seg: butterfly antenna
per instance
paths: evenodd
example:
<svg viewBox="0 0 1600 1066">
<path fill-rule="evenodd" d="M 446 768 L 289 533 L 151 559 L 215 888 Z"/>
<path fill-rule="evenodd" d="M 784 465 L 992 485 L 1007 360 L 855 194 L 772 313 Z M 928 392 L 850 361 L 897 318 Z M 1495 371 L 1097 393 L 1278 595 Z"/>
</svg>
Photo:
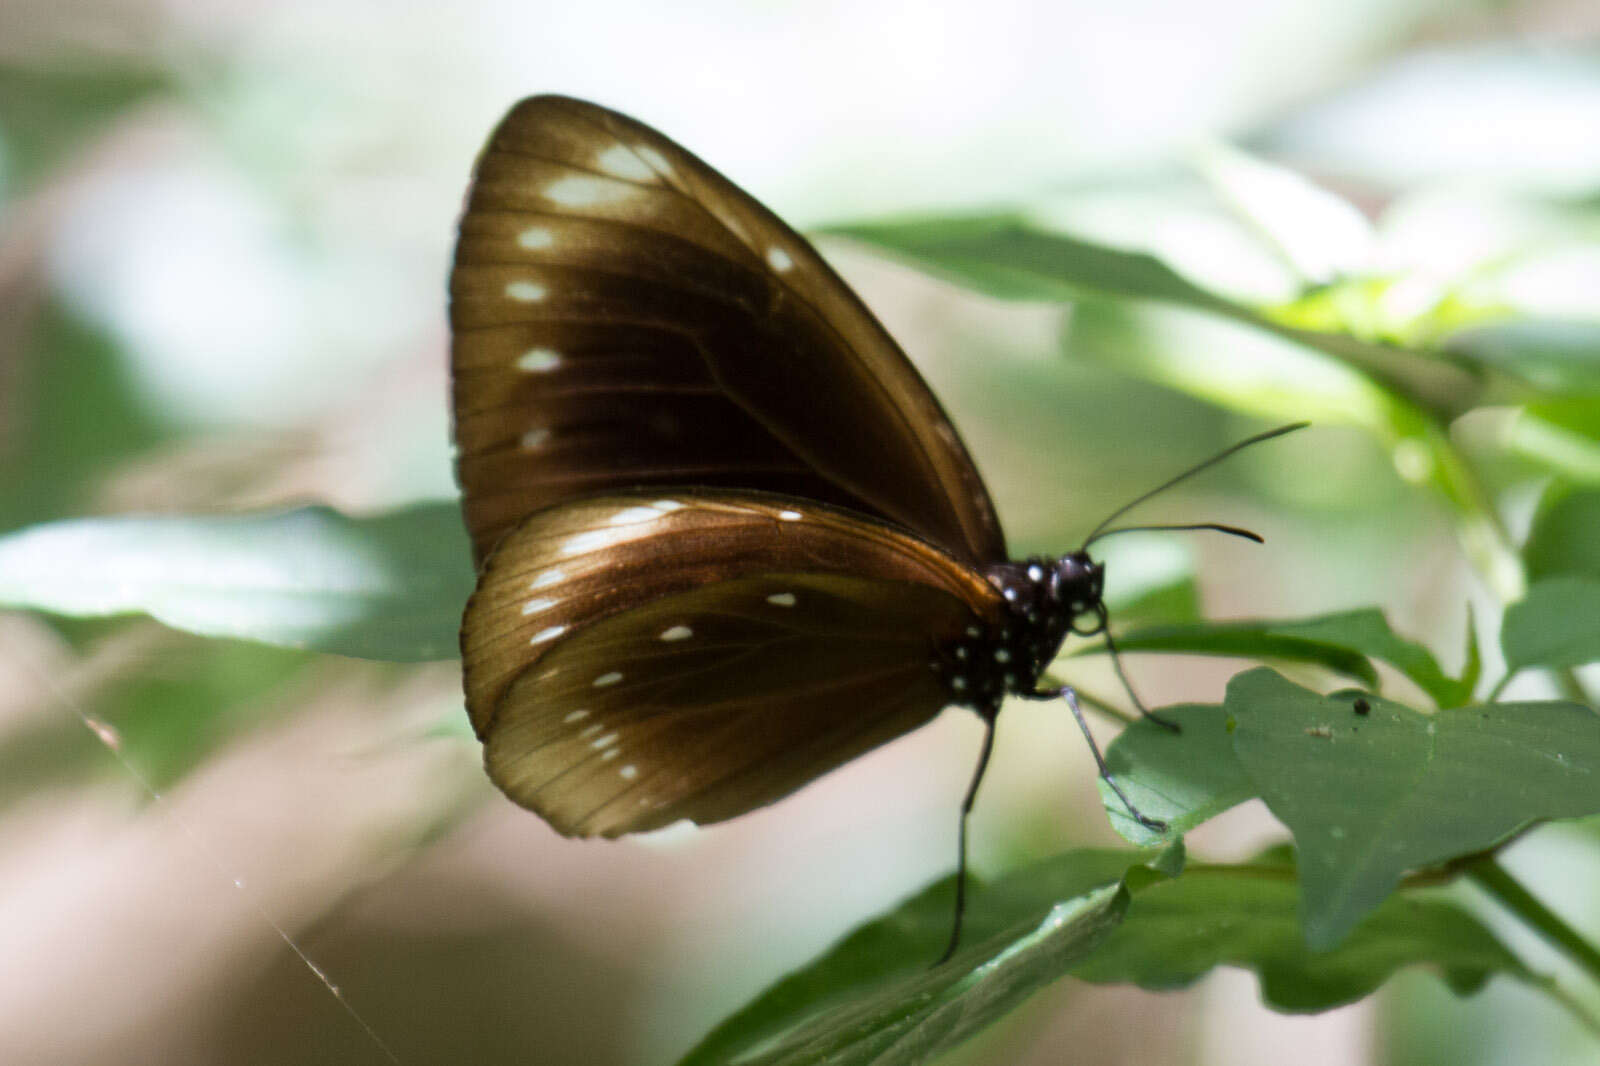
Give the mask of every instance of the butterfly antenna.
<svg viewBox="0 0 1600 1066">
<path fill-rule="evenodd" d="M 1226 459 L 1244 448 L 1306 427 L 1309 423 L 1303 421 L 1278 427 L 1250 437 L 1231 446 L 1182 472 L 1117 509 L 1092 530 L 1083 545 L 1084 550 L 1115 520 L 1146 501 L 1162 492 Z"/>
<path fill-rule="evenodd" d="M 941 965 L 952 957 L 958 946 L 963 922 L 966 898 L 968 821 L 982 779 L 985 773 L 993 749 L 995 714 L 983 715 L 985 734 L 976 768 L 961 807 L 958 835 L 958 857 L 954 914 L 950 938 L 944 951 L 933 966 Z"/>
<path fill-rule="evenodd" d="M 1093 541 L 1121 533 L 1134 532 L 1210 530 L 1236 536 L 1259 544 L 1264 542 L 1264 538 L 1252 531 L 1239 527 L 1217 523 L 1188 523 L 1186 524 L 1163 524 L 1120 527 L 1099 532 L 1092 537 L 1090 542 L 1085 542 L 1085 548 Z"/>
</svg>

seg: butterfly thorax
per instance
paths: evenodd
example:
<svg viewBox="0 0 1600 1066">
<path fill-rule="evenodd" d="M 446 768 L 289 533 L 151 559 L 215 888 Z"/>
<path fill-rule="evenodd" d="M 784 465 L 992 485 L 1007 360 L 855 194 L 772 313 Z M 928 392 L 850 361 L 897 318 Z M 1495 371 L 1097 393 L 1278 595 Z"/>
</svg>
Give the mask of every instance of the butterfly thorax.
<svg viewBox="0 0 1600 1066">
<path fill-rule="evenodd" d="M 946 684 L 952 703 L 970 707 L 990 718 L 1008 693 L 1033 693 L 1041 673 L 1055 657 L 1068 632 L 1090 635 L 1104 629 L 1103 566 L 1079 550 L 1056 559 L 1040 558 L 991 565 L 984 575 L 1000 592 L 1005 605 L 999 623 L 970 625 L 959 639 L 941 644 L 935 651 L 934 666 Z M 1088 616 L 1089 625 L 1078 625 L 1078 619 Z"/>
</svg>

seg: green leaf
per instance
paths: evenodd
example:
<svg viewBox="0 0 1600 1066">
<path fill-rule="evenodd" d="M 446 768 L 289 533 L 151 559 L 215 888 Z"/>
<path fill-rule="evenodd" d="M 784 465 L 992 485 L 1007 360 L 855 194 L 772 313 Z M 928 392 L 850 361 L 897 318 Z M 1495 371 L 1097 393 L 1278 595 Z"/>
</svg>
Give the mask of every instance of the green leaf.
<svg viewBox="0 0 1600 1066">
<path fill-rule="evenodd" d="M 1478 376 L 1448 362 L 1402 348 L 1369 343 L 1350 336 L 1315 332 L 1283 325 L 1199 287 L 1148 254 L 1110 248 L 1039 227 L 1020 212 L 918 218 L 834 227 L 827 231 L 870 243 L 927 271 L 1001 299 L 1069 301 L 1095 296 L 1157 301 L 1225 317 L 1351 366 L 1416 404 L 1450 418 L 1472 407 L 1482 389 Z"/>
<path fill-rule="evenodd" d="M 1538 462 L 1574 483 L 1586 485 L 1600 485 L 1600 394 L 1592 394 L 1555 398 L 1528 404 L 1508 428 L 1506 442 L 1508 448 Z"/>
<path fill-rule="evenodd" d="M 172 429 L 143 409 L 113 340 L 58 304 L 48 303 L 18 324 L 27 332 L 15 373 L 18 380 L 0 395 L 0 515 L 0 531 L 67 516 L 87 509 L 101 477 L 169 437 Z"/>
<path fill-rule="evenodd" d="M 5 164 L 7 182 L 30 188 L 82 142 L 118 117 L 122 111 L 169 87 L 167 76 L 151 69 L 108 66 L 102 58 L 75 69 L 28 67 L 0 64 L 0 158 Z"/>
<path fill-rule="evenodd" d="M 1568 575 L 1600 579 L 1600 491 L 1563 492 L 1541 506 L 1523 550 L 1529 576 L 1531 580 Z"/>
<path fill-rule="evenodd" d="M 1119 651 L 1161 651 L 1285 660 L 1317 664 L 1377 688 L 1378 678 L 1368 659 L 1375 658 L 1393 665 L 1441 706 L 1457 706 L 1469 699 L 1477 678 L 1471 670 L 1460 680 L 1446 676 L 1426 648 L 1394 633 L 1380 609 L 1364 608 L 1296 621 L 1251 620 L 1148 627 L 1116 638 Z M 1079 653 L 1099 652 L 1103 646 L 1092 646 Z"/>
<path fill-rule="evenodd" d="M 1441 707 L 1459 706 L 1471 698 L 1477 678 L 1471 670 L 1461 679 L 1448 678 L 1426 647 L 1394 634 L 1382 611 L 1376 608 L 1364 608 L 1326 615 L 1301 622 L 1281 622 L 1272 625 L 1272 632 L 1285 636 L 1300 637 L 1348 649 L 1390 664 L 1411 680 Z"/>
<path fill-rule="evenodd" d="M 1451 355 L 1511 375 L 1539 389 L 1555 394 L 1600 390 L 1600 322 L 1552 319 L 1519 319 L 1473 327 L 1454 334 L 1444 342 L 1443 349 Z"/>
<path fill-rule="evenodd" d="M 1087 850 L 1068 853 L 989 885 L 970 881 L 964 946 L 948 963 L 930 970 L 950 933 L 954 877 L 943 879 L 881 917 L 858 928 L 820 958 L 774 984 L 718 1026 L 680 1062 L 680 1066 L 717 1066 L 732 1062 L 770 1064 L 918 1063 L 989 1025 L 1036 990 L 1060 978 L 1114 927 L 1128 904 L 1121 879 L 1151 853 Z"/>
<path fill-rule="evenodd" d="M 1365 917 L 1336 949 L 1319 953 L 1309 950 L 1298 915 L 1299 886 L 1292 867 L 1257 865 L 1191 867 L 1182 878 L 1154 883 L 1136 893 L 1124 921 L 1091 956 L 1072 971 L 1076 977 L 1098 983 L 1131 983 L 1152 991 L 1185 987 L 1221 964 L 1251 969 L 1260 977 L 1262 999 L 1276 1011 L 1307 1012 L 1330 1009 L 1365 997 L 1402 967 L 1422 965 L 1438 969 L 1451 988 L 1462 995 L 1476 990 L 1492 975 L 1503 974 L 1531 982 L 1537 980 L 1478 920 L 1454 904 L 1407 895 L 1390 897 Z"/>
<path fill-rule="evenodd" d="M 1129 816 L 1103 779 L 1098 784 L 1114 829 L 1126 839 L 1143 847 L 1174 834 L 1180 834 L 1255 796 L 1254 787 L 1235 758 L 1225 712 L 1221 706 L 1192 704 L 1160 708 L 1161 715 L 1179 724 L 1182 732 L 1174 733 L 1145 718 L 1135 722 L 1116 737 L 1106 752 L 1107 766 L 1117 783 L 1142 813 L 1168 823 L 1169 834 L 1156 834 Z"/>
<path fill-rule="evenodd" d="M 1269 808 L 1293 833 L 1299 853 L 1303 891 L 1302 910 L 1308 943 L 1315 950 L 1331 948 L 1391 892 L 1405 871 L 1486 849 L 1534 821 L 1600 813 L 1600 716 L 1575 703 L 1554 702 L 1475 705 L 1426 715 L 1394 702 L 1367 695 L 1368 714 L 1360 714 L 1350 693 L 1321 696 L 1263 668 L 1238 675 L 1230 682 L 1224 706 L 1236 725 L 1232 735 L 1235 754 Z"/>
<path fill-rule="evenodd" d="M 1314 664 L 1359 681 L 1370 687 L 1377 687 L 1379 675 L 1362 653 L 1329 642 L 1277 631 L 1279 624 L 1294 628 L 1295 623 L 1241 621 L 1235 622 L 1153 626 L 1116 636 L 1118 652 L 1161 652 L 1266 659 Z M 1080 648 L 1073 654 L 1091 654 L 1105 651 L 1104 644 Z"/>
<path fill-rule="evenodd" d="M 407 661 L 452 658 L 456 653 L 460 612 L 473 583 L 468 547 L 456 505 L 436 502 L 374 517 L 353 519 L 323 507 L 231 517 L 125 517 L 71 520 L 33 527 L 0 538 L 0 604 L 87 618 L 141 612 L 170 626 L 208 636 L 223 636 L 373 659 Z"/>
<path fill-rule="evenodd" d="M 1531 586 L 1526 597 L 1507 609 L 1501 630 L 1501 645 L 1510 673 L 1530 667 L 1576 667 L 1600 660 L 1600 577 L 1565 576 L 1544 579 Z"/>
</svg>

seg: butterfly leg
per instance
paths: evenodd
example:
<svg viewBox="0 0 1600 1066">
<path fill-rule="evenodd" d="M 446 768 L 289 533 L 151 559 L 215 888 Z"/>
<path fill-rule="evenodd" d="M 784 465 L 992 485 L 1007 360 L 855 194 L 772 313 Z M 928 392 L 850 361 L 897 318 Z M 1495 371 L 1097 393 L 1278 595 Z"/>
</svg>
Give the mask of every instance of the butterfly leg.
<svg viewBox="0 0 1600 1066">
<path fill-rule="evenodd" d="M 1123 804 L 1129 815 L 1146 828 L 1159 833 L 1165 833 L 1169 827 L 1166 822 L 1146 816 L 1125 795 L 1112 776 L 1082 712 L 1075 691 L 1069 686 L 1063 686 L 1057 689 L 1033 693 L 1031 698 L 1044 699 L 1060 697 L 1066 702 L 1082 732 L 1095 759 L 1099 775 Z M 1148 716 L 1164 723 L 1163 719 L 1158 718 L 1152 713 L 1146 712 Z M 1176 729 L 1176 723 L 1171 724 Z"/>
<path fill-rule="evenodd" d="M 958 835 L 958 858 L 955 907 L 950 938 L 944 951 L 934 965 L 938 966 L 949 960 L 958 946 L 965 909 L 968 819 L 974 805 L 978 789 L 987 767 L 992 752 L 996 717 L 998 712 L 997 707 L 986 713 L 979 713 L 985 724 L 984 739 L 975 771 L 961 807 Z"/>
</svg>

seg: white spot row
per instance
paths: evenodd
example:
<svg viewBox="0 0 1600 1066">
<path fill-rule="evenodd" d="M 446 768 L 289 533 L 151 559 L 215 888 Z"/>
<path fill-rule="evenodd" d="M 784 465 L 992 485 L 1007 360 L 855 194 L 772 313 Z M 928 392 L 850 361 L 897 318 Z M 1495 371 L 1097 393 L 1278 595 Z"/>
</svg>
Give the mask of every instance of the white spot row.
<svg viewBox="0 0 1600 1066">
<path fill-rule="evenodd" d="M 766 599 L 769 604 L 785 607 L 794 607 L 797 601 L 795 594 L 788 592 L 770 594 Z"/>
<path fill-rule="evenodd" d="M 558 568 L 552 568 L 541 572 L 530 584 L 530 590 L 537 591 L 560 583 L 566 579 L 566 574 Z"/>
<path fill-rule="evenodd" d="M 659 639 L 665 642 L 676 642 L 690 638 L 693 634 L 692 628 L 685 625 L 676 625 L 665 630 L 661 633 Z"/>
<path fill-rule="evenodd" d="M 623 678 L 622 672 L 612 671 L 601 675 L 594 680 L 593 687 L 597 688 L 610 686 L 620 682 Z"/>
<path fill-rule="evenodd" d="M 525 603 L 522 609 L 523 615 L 529 615 L 547 610 L 560 602 L 557 598 L 536 598 Z"/>
<path fill-rule="evenodd" d="M 649 164 L 634 151 L 620 143 L 604 150 L 598 154 L 596 161 L 600 168 L 617 177 L 639 182 L 652 181 L 656 178 L 656 174 Z"/>
<path fill-rule="evenodd" d="M 563 719 L 563 722 L 569 724 L 579 721 L 589 716 L 590 711 L 586 709 L 579 709 L 568 713 Z"/>
<path fill-rule="evenodd" d="M 634 780 L 638 775 L 638 769 L 634 764 L 629 764 L 621 767 L 618 772 L 620 777 L 624 780 Z"/>
<path fill-rule="evenodd" d="M 784 510 L 779 512 L 778 516 L 780 520 L 790 522 L 801 520 L 803 516 L 800 512 L 793 510 Z"/>
<path fill-rule="evenodd" d="M 505 288 L 505 293 L 508 298 L 518 302 L 528 303 L 541 302 L 549 293 L 545 286 L 534 282 L 523 280 L 519 280 L 508 283 Z"/>
<path fill-rule="evenodd" d="M 524 372 L 537 373 L 547 372 L 559 367 L 562 361 L 560 353 L 550 348 L 537 347 L 528 350 L 518 357 L 515 366 Z"/>
<path fill-rule="evenodd" d="M 525 230 L 518 236 L 518 244 L 527 249 L 532 250 L 548 249 L 554 245 L 555 241 L 554 234 L 547 228 L 540 226 L 535 226 Z"/>
<path fill-rule="evenodd" d="M 637 191 L 634 187 L 625 183 L 591 176 L 573 175 L 554 180 L 542 190 L 545 198 L 564 207 L 583 207 L 612 202 L 633 196 Z"/>
<path fill-rule="evenodd" d="M 567 627 L 563 625 L 554 625 L 546 628 L 536 633 L 530 640 L 530 644 L 536 645 L 550 641 L 562 635 L 565 631 Z"/>
<path fill-rule="evenodd" d="M 794 261 L 787 251 L 778 247 L 771 247 L 767 253 L 767 263 L 777 272 L 788 272 L 794 265 Z"/>
<path fill-rule="evenodd" d="M 525 432 L 520 439 L 521 447 L 525 450 L 535 450 L 547 443 L 552 434 L 550 429 L 543 427 L 536 427 Z"/>
<path fill-rule="evenodd" d="M 602 750 L 609 747 L 617 742 L 620 734 L 616 732 L 612 732 L 598 738 L 591 743 L 591 747 L 596 750 Z"/>
</svg>

